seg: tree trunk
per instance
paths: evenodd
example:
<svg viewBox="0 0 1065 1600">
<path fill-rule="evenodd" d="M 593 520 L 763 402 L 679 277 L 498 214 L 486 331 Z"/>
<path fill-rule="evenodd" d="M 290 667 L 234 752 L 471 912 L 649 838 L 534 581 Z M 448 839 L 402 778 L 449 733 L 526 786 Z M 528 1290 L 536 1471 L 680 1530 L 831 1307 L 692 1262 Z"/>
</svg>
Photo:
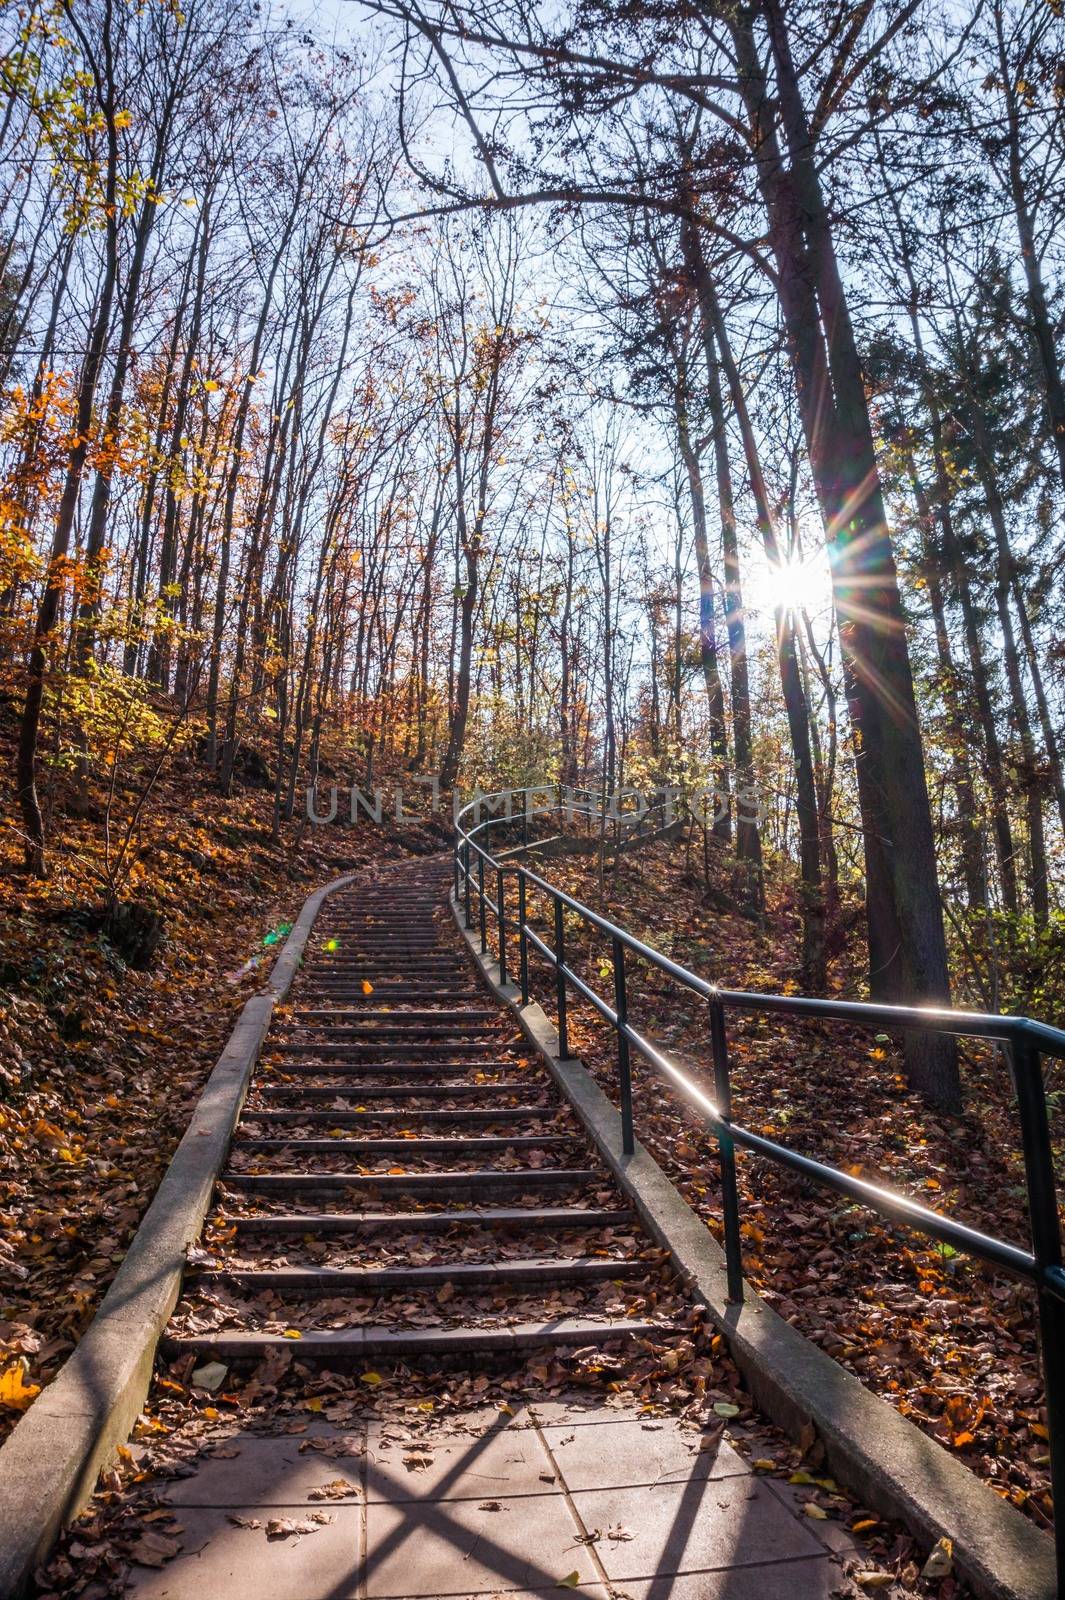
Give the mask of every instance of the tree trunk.
<svg viewBox="0 0 1065 1600">
<path fill-rule="evenodd" d="M 731 23 L 777 273 L 777 291 L 786 328 L 810 465 L 832 554 L 832 575 L 855 752 L 866 864 L 870 984 L 875 999 L 949 1004 L 948 966 L 923 750 L 896 569 L 887 525 L 861 366 L 837 263 L 810 130 L 778 0 L 766 0 L 763 7 L 774 64 L 776 95 L 770 95 L 748 16 Z M 951 1109 L 960 1105 L 961 1089 L 954 1041 L 945 1036 L 920 1034 L 906 1038 L 908 1080 L 931 1101 Z M 786 168 L 767 112 L 777 106 L 791 160 Z"/>
</svg>

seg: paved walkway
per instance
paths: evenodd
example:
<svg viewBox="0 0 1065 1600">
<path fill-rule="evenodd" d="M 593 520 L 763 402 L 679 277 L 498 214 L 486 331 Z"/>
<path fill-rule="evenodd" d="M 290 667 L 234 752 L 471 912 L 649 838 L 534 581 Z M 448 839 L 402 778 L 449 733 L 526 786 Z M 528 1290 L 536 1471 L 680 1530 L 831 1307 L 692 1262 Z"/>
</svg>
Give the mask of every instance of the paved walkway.
<svg viewBox="0 0 1065 1600">
<path fill-rule="evenodd" d="M 165 1497 L 179 1509 L 183 1554 L 158 1572 L 135 1567 L 132 1595 L 139 1600 L 437 1600 L 477 1595 L 558 1596 L 571 1590 L 603 1600 L 816 1600 L 852 1592 L 839 1558 L 861 1549 L 838 1524 L 800 1516 L 786 1484 L 756 1474 L 723 1434 L 709 1435 L 669 1418 L 639 1420 L 605 1407 L 575 1410 L 549 1402 L 509 1417 L 496 1411 L 467 1413 L 439 1432 L 411 1432 L 405 1421 L 378 1420 L 339 1435 L 315 1426 L 299 1437 L 238 1435 L 192 1476 L 172 1485 Z M 345 1455 L 326 1453 L 319 1446 L 337 1438 Z"/>
</svg>

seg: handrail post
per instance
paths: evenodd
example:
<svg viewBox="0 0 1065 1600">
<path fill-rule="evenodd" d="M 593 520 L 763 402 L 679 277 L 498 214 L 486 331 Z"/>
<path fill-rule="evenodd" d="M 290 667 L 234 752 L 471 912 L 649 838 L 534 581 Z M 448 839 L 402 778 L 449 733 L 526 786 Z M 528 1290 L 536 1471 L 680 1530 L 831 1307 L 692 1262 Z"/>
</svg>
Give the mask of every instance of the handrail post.
<svg viewBox="0 0 1065 1600">
<path fill-rule="evenodd" d="M 1033 1254 L 1041 1275 L 1063 1264 L 1062 1244 L 1047 1107 L 1039 1051 L 1025 1039 L 1013 1039 L 1010 1044 L 1011 1063 L 1019 1112 Z M 1055 1544 L 1059 1593 L 1065 1595 L 1065 1477 L 1065 1305 L 1049 1289 L 1042 1275 L 1037 1287 L 1041 1355 L 1047 1416 L 1052 1492 L 1059 1510 L 1055 1522 Z"/>
<path fill-rule="evenodd" d="M 528 847 L 528 789 L 527 787 L 522 790 L 522 843 L 523 849 Z"/>
<path fill-rule="evenodd" d="M 478 852 L 478 882 L 479 916 L 480 948 L 482 954 L 486 954 L 488 949 L 487 940 L 486 912 L 484 886 L 484 855 Z"/>
<path fill-rule="evenodd" d="M 617 1015 L 617 1045 L 621 1106 L 622 1150 L 625 1155 L 633 1155 L 634 1143 L 631 1069 L 629 1040 L 625 1031 L 627 1023 L 627 1002 L 625 964 L 625 949 L 620 939 L 615 937 L 612 942 L 615 1000 L 615 1007 Z"/>
<path fill-rule="evenodd" d="M 554 921 L 556 972 L 556 995 L 558 1019 L 558 1035 L 559 1059 L 565 1059 L 569 1057 L 566 984 L 563 969 L 565 961 L 565 941 L 563 908 L 561 900 L 556 896 L 554 900 Z"/>
<path fill-rule="evenodd" d="M 741 1304 L 744 1297 L 739 1205 L 734 1142 L 727 1130 L 719 1129 L 718 1134 L 727 1288 L 727 1298 L 730 1303 Z M 720 1114 L 725 1119 L 731 1118 L 731 1091 L 724 1007 L 720 999 L 711 999 L 710 1004 L 711 1039 L 715 1084 L 715 1096 Z"/>
<path fill-rule="evenodd" d="M 470 845 L 467 838 L 464 845 L 464 920 L 467 930 L 471 925 L 471 892 L 470 869 Z"/>
<path fill-rule="evenodd" d="M 505 938 L 506 934 L 505 915 L 505 896 L 504 871 L 500 866 L 497 870 L 497 912 L 498 934 L 498 968 L 499 982 L 501 986 L 507 984 L 507 972 Z"/>
<path fill-rule="evenodd" d="M 521 1003 L 524 1008 L 529 1002 L 528 963 L 528 948 L 526 934 L 526 880 L 524 868 L 518 868 L 518 924 Z"/>
<path fill-rule="evenodd" d="M 460 859 L 462 846 L 460 839 L 456 836 L 455 846 L 453 853 L 453 864 L 454 898 L 457 904 L 460 897 Z"/>
</svg>

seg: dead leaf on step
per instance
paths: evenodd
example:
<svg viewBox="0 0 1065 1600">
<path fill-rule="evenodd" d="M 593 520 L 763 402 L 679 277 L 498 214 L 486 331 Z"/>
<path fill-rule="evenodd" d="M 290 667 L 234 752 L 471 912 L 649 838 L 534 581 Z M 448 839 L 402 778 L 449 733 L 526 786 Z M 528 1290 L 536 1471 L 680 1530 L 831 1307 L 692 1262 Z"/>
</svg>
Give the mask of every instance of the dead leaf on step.
<svg viewBox="0 0 1065 1600">
<path fill-rule="evenodd" d="M 315 1501 L 344 1499 L 357 1493 L 356 1487 L 344 1478 L 338 1478 L 310 1491 L 308 1498 Z"/>
<path fill-rule="evenodd" d="M 485 1511 L 495 1512 L 499 1512 L 504 1509 L 501 1503 L 496 1500 L 490 1500 L 479 1504 L 478 1509 Z"/>
<path fill-rule="evenodd" d="M 853 1573 L 854 1580 L 864 1588 L 869 1589 L 885 1588 L 893 1584 L 895 1580 L 893 1574 L 872 1570 L 859 1570 Z"/>
<path fill-rule="evenodd" d="M 262 1527 L 261 1519 L 255 1518 L 247 1518 L 235 1513 L 228 1513 L 227 1520 L 232 1524 L 241 1528 L 254 1531 Z"/>
<path fill-rule="evenodd" d="M 271 1519 L 266 1525 L 266 1535 L 268 1539 L 275 1540 L 301 1536 L 315 1532 L 322 1523 L 320 1513 L 311 1513 L 308 1520 L 300 1521 L 284 1518 Z M 333 1519 L 325 1518 L 327 1522 Z"/>
<path fill-rule="evenodd" d="M 130 1551 L 130 1556 L 133 1561 L 147 1567 L 160 1568 L 179 1554 L 182 1547 L 180 1541 L 152 1530 L 142 1533 Z"/>
<path fill-rule="evenodd" d="M 431 1454 L 413 1451 L 402 1458 L 403 1464 L 409 1472 L 423 1470 L 433 1465 L 433 1458 Z"/>
</svg>

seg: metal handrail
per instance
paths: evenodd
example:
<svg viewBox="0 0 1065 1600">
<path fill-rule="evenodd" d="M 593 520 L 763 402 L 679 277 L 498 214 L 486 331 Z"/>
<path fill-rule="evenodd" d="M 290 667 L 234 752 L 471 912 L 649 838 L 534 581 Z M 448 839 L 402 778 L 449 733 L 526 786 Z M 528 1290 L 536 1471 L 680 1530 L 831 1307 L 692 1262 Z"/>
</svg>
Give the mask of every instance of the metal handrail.
<svg viewBox="0 0 1065 1600">
<path fill-rule="evenodd" d="M 1065 1269 L 1041 1053 L 1065 1059 L 1065 1032 L 1028 1017 L 961 1011 L 946 1007 L 902 1006 L 723 989 L 706 981 L 512 858 L 529 850 L 529 815 L 582 810 L 565 786 L 539 786 L 480 797 L 457 812 L 454 856 L 455 902 L 463 905 L 465 925 L 471 927 L 472 896 L 476 890 L 481 952 L 488 953 L 487 916 L 496 919 L 499 981 L 507 982 L 507 878 L 516 878 L 521 1004 L 529 1004 L 529 946 L 554 970 L 560 1059 L 568 1057 L 567 989 L 572 989 L 612 1026 L 617 1040 L 623 1156 L 636 1151 L 629 1051 L 634 1049 L 662 1074 L 704 1118 L 718 1141 L 728 1300 L 743 1301 L 742 1247 L 734 1149 L 737 1144 L 888 1217 L 1033 1285 L 1036 1290 L 1048 1424 L 1052 1486 L 1065 1499 Z M 959 1223 L 901 1195 L 783 1146 L 732 1121 L 726 1017 L 730 1009 L 992 1039 L 1006 1047 L 1016 1094 L 1029 1209 L 1030 1250 Z M 627 951 L 707 1001 L 716 1099 L 711 1099 L 698 1084 L 628 1021 Z M 613 1006 L 567 964 L 565 946 L 566 910 L 610 940 L 615 993 Z M 522 844 L 495 857 L 475 838 L 492 826 L 520 821 Z M 553 911 L 553 947 L 528 923 L 527 900 L 530 888 L 549 898 Z M 1060 1500 L 1055 1535 L 1059 1591 L 1065 1596 L 1065 1507 Z M 506 813 L 463 826 L 470 812 L 506 800 Z M 551 789 L 558 801 L 529 813 L 529 795 L 543 796 Z M 493 874 L 494 898 L 485 896 L 485 872 Z M 514 818 L 513 797 L 522 797 L 522 811 Z"/>
</svg>

